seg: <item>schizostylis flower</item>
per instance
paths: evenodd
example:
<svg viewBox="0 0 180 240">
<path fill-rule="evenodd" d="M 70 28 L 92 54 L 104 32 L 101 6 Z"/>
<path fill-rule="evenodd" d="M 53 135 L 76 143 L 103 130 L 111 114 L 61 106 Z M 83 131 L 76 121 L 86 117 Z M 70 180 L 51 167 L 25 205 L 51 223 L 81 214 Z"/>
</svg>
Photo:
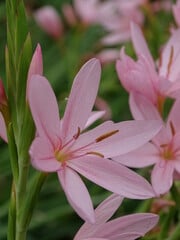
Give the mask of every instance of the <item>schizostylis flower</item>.
<svg viewBox="0 0 180 240">
<path fill-rule="evenodd" d="M 83 131 L 92 112 L 99 85 L 101 69 L 98 59 L 91 59 L 81 69 L 75 78 L 68 100 L 65 112 L 63 117 L 60 121 L 58 105 L 55 96 L 47 79 L 39 75 L 35 75 L 31 78 L 28 91 L 28 98 L 30 107 L 37 131 L 38 136 L 34 140 L 30 148 L 30 152 L 32 164 L 36 169 L 46 172 L 57 172 L 59 180 L 65 192 L 69 202 L 78 214 L 85 220 L 94 222 L 94 213 L 92 203 L 88 192 L 83 182 L 77 173 L 79 173 L 95 183 L 115 193 L 131 198 L 137 198 L 142 199 L 154 196 L 154 192 L 148 182 L 143 178 L 127 168 L 109 159 L 114 156 L 126 153 L 135 149 L 151 139 L 160 129 L 161 125 L 160 121 L 130 121 L 118 123 L 113 123 L 112 121 L 108 121 L 87 132 Z"/>
</svg>

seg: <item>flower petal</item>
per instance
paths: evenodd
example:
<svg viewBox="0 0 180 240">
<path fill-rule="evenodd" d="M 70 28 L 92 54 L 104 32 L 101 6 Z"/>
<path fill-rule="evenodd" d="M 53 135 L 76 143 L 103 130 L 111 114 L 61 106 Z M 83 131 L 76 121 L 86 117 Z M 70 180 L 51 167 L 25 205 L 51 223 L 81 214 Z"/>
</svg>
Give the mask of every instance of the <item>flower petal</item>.
<svg viewBox="0 0 180 240">
<path fill-rule="evenodd" d="M 97 120 L 100 119 L 104 114 L 105 116 L 105 111 L 92 111 L 89 118 L 88 119 L 86 123 L 85 128 L 87 128 Z"/>
<path fill-rule="evenodd" d="M 71 91 L 63 119 L 63 137 L 64 137 L 66 141 L 68 137 L 71 138 L 77 132 L 78 128 L 83 129 L 89 117 L 96 98 L 100 79 L 101 69 L 99 61 L 96 59 L 91 59 L 82 67 L 77 75 L 76 75 Z"/>
<path fill-rule="evenodd" d="M 110 137 L 107 138 L 102 141 L 99 142 L 91 147 L 91 151 L 94 151 L 102 153 L 106 158 L 108 158 L 116 156 L 127 153 L 140 147 L 146 143 L 154 137 L 159 131 L 162 125 L 162 122 L 157 120 L 148 120 L 150 121 L 136 120 L 138 121 L 132 120 L 134 121 L 127 121 L 115 124 L 114 125 L 114 130 L 118 129 L 118 132 Z"/>
<path fill-rule="evenodd" d="M 131 33 L 133 44 L 134 47 L 137 55 L 141 55 L 145 56 L 152 66 L 152 67 L 154 66 L 154 62 L 150 52 L 147 45 L 146 41 L 139 26 L 135 23 L 133 22 L 132 21 L 130 26 L 131 28 Z"/>
<path fill-rule="evenodd" d="M 8 142 L 6 128 L 5 122 L 3 117 L 1 113 L 0 114 L 0 137 L 6 142 Z"/>
<path fill-rule="evenodd" d="M 172 160 L 168 161 L 162 160 L 155 165 L 152 171 L 151 177 L 152 185 L 155 191 L 158 195 L 161 194 L 167 193 L 170 189 L 172 185 L 173 181 L 173 177 L 174 167 L 172 163 L 169 161 L 173 161 Z"/>
<path fill-rule="evenodd" d="M 109 239 L 122 239 L 120 238 L 116 238 L 118 235 L 129 234 L 130 237 L 132 233 L 133 234 L 138 234 L 138 237 L 142 236 L 147 232 L 153 228 L 157 223 L 159 218 L 158 215 L 149 213 L 143 213 L 139 214 L 133 214 L 118 218 L 110 221 L 103 225 L 99 230 L 97 234 L 97 236 L 101 237 L 105 237 Z M 132 239 L 134 238 L 129 238 Z"/>
<path fill-rule="evenodd" d="M 53 144 L 55 140 L 56 142 L 57 140 L 59 132 L 60 134 L 60 129 L 59 111 L 57 103 L 56 98 L 50 85 L 47 79 L 39 75 L 33 75 L 29 83 L 28 93 L 28 97 L 29 103 L 33 118 L 34 119 L 38 134 L 43 137 L 50 139 L 48 140 Z"/>
<path fill-rule="evenodd" d="M 159 156 L 158 155 L 159 153 L 157 149 L 153 144 L 149 143 L 146 144 L 136 150 L 130 152 L 126 154 L 121 155 L 116 157 L 113 157 L 113 161 L 114 160 L 126 166 L 136 168 L 140 168 L 144 167 L 149 166 L 155 163 L 159 160 Z"/>
<path fill-rule="evenodd" d="M 106 199 L 96 208 L 95 213 L 96 222 L 95 224 L 91 224 L 87 222 L 84 223 L 76 234 L 74 240 L 81 239 L 85 239 L 91 237 L 96 236 L 96 232 L 102 224 L 106 222 L 110 218 L 111 218 L 120 205 L 123 199 L 124 198 L 116 194 L 112 194 Z"/>
<path fill-rule="evenodd" d="M 78 174 L 74 171 L 67 167 L 65 167 L 58 171 L 58 176 L 61 184 L 63 188 L 68 200 L 73 208 L 80 217 L 86 221 L 93 223 L 95 222 L 95 218 L 94 211 L 91 199 L 86 187 L 81 179 Z"/>
<path fill-rule="evenodd" d="M 133 115 L 134 119 L 139 120 L 158 120 L 162 121 L 161 117 L 159 113 L 153 104 L 147 98 L 140 94 L 133 92 L 130 95 L 129 101 L 132 115 Z"/>
<path fill-rule="evenodd" d="M 99 185 L 108 190 L 123 196 L 134 199 L 144 199 L 149 198 L 154 196 L 154 193 L 150 184 L 143 178 L 131 170 L 111 160 L 106 159 L 98 157 L 85 156 L 78 159 L 73 159 L 75 160 L 68 161 L 68 165 L 75 170 L 93 182 Z"/>
<path fill-rule="evenodd" d="M 40 137 L 36 137 L 31 146 L 29 151 L 31 158 L 31 162 L 33 166 L 37 169 L 41 171 L 48 172 L 54 172 L 60 169 L 61 165 L 61 163 L 56 160 L 53 153 L 53 149 L 50 143 L 45 139 Z"/>
</svg>

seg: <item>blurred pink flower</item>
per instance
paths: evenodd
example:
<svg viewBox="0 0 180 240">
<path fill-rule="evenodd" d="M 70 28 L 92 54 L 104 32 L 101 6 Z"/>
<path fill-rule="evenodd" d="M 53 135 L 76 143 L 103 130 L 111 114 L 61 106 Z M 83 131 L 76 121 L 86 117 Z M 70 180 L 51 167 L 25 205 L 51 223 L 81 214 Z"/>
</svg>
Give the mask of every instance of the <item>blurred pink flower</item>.
<svg viewBox="0 0 180 240">
<path fill-rule="evenodd" d="M 51 6 L 45 6 L 41 8 L 35 11 L 37 12 L 34 13 L 34 17 L 38 25 L 48 34 L 52 37 L 56 39 L 60 38 L 63 32 L 63 25 L 60 16 L 56 10 L 56 9 Z"/>
<path fill-rule="evenodd" d="M 142 0 L 132 1 L 120 0 L 122 1 L 116 0 L 112 0 L 114 1 L 108 2 L 108 1 L 103 4 L 102 5 L 101 10 L 98 16 L 99 16 L 99 21 L 102 26 L 109 32 L 101 41 L 104 45 L 110 45 L 119 44 L 126 41 L 130 39 L 130 22 L 133 21 L 140 25 L 142 25 L 144 21 L 144 16 L 141 10 L 140 11 L 140 6 L 144 4 L 147 1 Z"/>
<path fill-rule="evenodd" d="M 180 172 L 180 116 L 179 112 L 180 106 L 180 99 L 177 99 L 174 104 L 171 110 L 166 123 L 160 132 L 152 139 L 151 143 L 147 143 L 142 147 L 123 156 L 118 156 L 115 160 L 127 166 L 132 167 L 143 167 L 151 165 L 155 165 L 152 171 L 151 178 L 152 185 L 155 191 L 158 195 L 163 194 L 169 191 L 172 185 L 175 171 Z M 152 103 L 141 95 L 137 94 L 133 94 L 134 99 L 132 108 L 134 109 L 133 116 L 137 119 L 156 119 L 160 120 L 161 118 L 157 110 Z"/>
<path fill-rule="evenodd" d="M 102 62 L 100 63 L 105 64 L 111 62 L 115 62 L 119 57 L 119 50 L 115 49 L 105 49 L 103 50 L 96 55 L 96 59 L 97 58 Z"/>
<path fill-rule="evenodd" d="M 63 14 L 68 24 L 72 26 L 76 24 L 77 22 L 77 18 L 75 14 L 75 12 L 73 8 L 70 4 L 67 3 L 63 5 L 62 8 Z"/>
<path fill-rule="evenodd" d="M 176 4 L 173 5 L 172 8 L 173 13 L 174 17 L 175 20 L 178 27 L 180 27 L 180 0 L 177 0 Z"/>
<path fill-rule="evenodd" d="M 97 22 L 98 12 L 100 5 L 99 0 L 87 0 L 89 1 L 83 0 L 75 0 L 73 1 L 75 10 L 78 15 L 82 21 L 86 24 L 98 23 Z"/>
<path fill-rule="evenodd" d="M 145 235 L 149 231 L 157 224 L 159 218 L 158 215 L 153 214 L 149 213 L 145 213 L 133 214 L 121 217 L 108 221 L 113 215 L 118 208 L 121 203 L 123 198 L 114 194 L 113 194 L 104 201 L 96 208 L 95 213 L 96 223 L 92 224 L 85 222 L 79 230 L 73 240 L 86 240 L 90 239 L 103 240 L 133 240 L 140 237 Z"/>
<path fill-rule="evenodd" d="M 174 98 L 179 97 L 180 93 L 180 71 L 179 67 L 180 53 L 180 47 L 179 43 L 180 39 L 180 30 L 175 31 L 165 46 L 160 56 L 159 62 L 158 66 L 155 64 L 143 35 L 139 27 L 135 23 L 131 23 L 131 29 L 132 39 L 135 50 L 138 59 L 139 60 L 135 61 L 131 58 L 125 54 L 124 49 L 122 49 L 120 54 L 121 60 L 117 60 L 116 69 L 120 80 L 125 89 L 131 94 L 133 92 L 137 92 L 148 98 L 159 110 L 160 112 L 164 101 L 167 96 Z"/>
<path fill-rule="evenodd" d="M 144 21 L 144 17 L 142 12 L 139 7 L 144 4 L 147 0 L 133 0 L 135 1 L 117 0 L 105 1 L 101 2 L 100 0 L 88 0 L 90 1 L 82 0 L 74 0 L 74 4 L 75 10 L 79 16 L 82 21 L 86 24 L 98 24 L 102 26 L 108 33 L 101 41 L 104 45 L 109 45 L 118 44 L 122 42 L 126 41 L 130 39 L 130 21 L 134 21 L 141 25 Z"/>
<path fill-rule="evenodd" d="M 89 131 L 84 133 L 80 133 L 85 127 L 89 118 L 92 113 L 92 108 L 94 104 L 98 89 L 101 69 L 98 59 L 92 59 L 83 66 L 75 78 L 67 104 L 67 106 L 62 120 L 59 119 L 59 110 L 55 96 L 48 81 L 43 77 L 39 75 L 34 75 L 31 79 L 28 91 L 28 98 L 33 118 L 37 129 L 38 137 L 35 138 L 30 148 L 30 152 L 32 164 L 36 169 L 46 172 L 57 172 L 61 184 L 64 190 L 68 200 L 77 213 L 86 221 L 94 222 L 94 213 L 92 203 L 88 192 L 83 182 L 77 173 L 78 172 L 97 184 L 115 193 L 131 198 L 135 198 L 142 199 L 154 196 L 152 189 L 148 182 L 143 178 L 127 168 L 107 158 L 126 153 L 139 147 L 152 138 L 161 128 L 161 121 L 130 121 L 119 123 L 115 123 L 108 121 Z"/>
</svg>

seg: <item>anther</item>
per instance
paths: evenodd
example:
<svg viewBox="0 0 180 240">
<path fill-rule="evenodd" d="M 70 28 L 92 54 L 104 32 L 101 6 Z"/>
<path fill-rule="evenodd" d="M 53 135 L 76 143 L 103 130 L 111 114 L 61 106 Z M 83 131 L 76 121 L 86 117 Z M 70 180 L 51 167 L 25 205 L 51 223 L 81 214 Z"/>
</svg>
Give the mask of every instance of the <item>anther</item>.
<svg viewBox="0 0 180 240">
<path fill-rule="evenodd" d="M 175 134 L 175 129 L 172 121 L 170 121 L 170 126 L 172 135 L 174 136 Z"/>
<path fill-rule="evenodd" d="M 167 68 L 168 70 L 168 75 L 169 75 L 172 63 L 174 54 L 174 50 L 173 46 L 171 46 L 171 50 L 168 64 Z"/>
<path fill-rule="evenodd" d="M 104 158 L 104 155 L 98 152 L 90 151 L 91 152 L 87 152 L 86 154 L 90 154 L 100 156 L 98 157 Z"/>
<path fill-rule="evenodd" d="M 77 132 L 73 137 L 75 140 L 79 137 L 81 131 L 79 126 Z"/>
<path fill-rule="evenodd" d="M 96 142 L 99 142 L 109 137 L 110 137 L 118 132 L 119 132 L 119 130 L 115 130 L 110 132 L 109 132 L 102 135 L 95 139 Z"/>
</svg>

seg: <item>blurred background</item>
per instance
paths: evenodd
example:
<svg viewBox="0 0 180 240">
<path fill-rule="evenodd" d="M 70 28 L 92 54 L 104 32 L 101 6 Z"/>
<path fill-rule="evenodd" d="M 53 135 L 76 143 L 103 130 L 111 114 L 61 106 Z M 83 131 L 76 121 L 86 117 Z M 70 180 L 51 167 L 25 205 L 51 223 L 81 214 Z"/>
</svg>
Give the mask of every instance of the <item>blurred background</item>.
<svg viewBox="0 0 180 240">
<path fill-rule="evenodd" d="M 130 36 L 129 25 L 130 21 L 134 21 L 141 25 L 154 59 L 158 59 L 160 48 L 166 41 L 170 35 L 170 30 L 176 27 L 176 23 L 173 17 L 172 8 L 173 1 L 167 0 L 158 1 L 138 0 L 131 0 L 127 1 L 123 0 L 93 0 L 50 0 L 26 0 L 25 3 L 30 33 L 34 50 L 39 42 L 42 48 L 44 65 L 44 74 L 50 82 L 55 92 L 60 108 L 60 113 L 62 116 L 73 79 L 84 62 L 93 57 L 99 58 L 102 64 L 102 74 L 99 92 L 95 105 L 95 110 L 105 110 L 106 114 L 99 122 L 110 119 L 116 122 L 124 120 L 128 120 L 132 118 L 128 106 L 128 95 L 122 87 L 119 82 L 115 68 L 115 62 L 119 57 L 121 46 L 125 46 L 126 51 L 130 56 L 135 56 L 131 42 Z M 54 240 L 58 239 L 65 240 L 72 239 L 82 222 L 69 205 L 61 188 L 57 178 L 56 174 L 50 174 L 43 188 L 36 208 L 34 213 L 28 234 L 28 240 L 34 240 L 42 238 L 45 240 Z M 10 168 L 7 145 L 1 140 L 0 149 L 0 239 L 5 240 L 7 229 L 7 217 L 11 182 L 12 178 Z M 5 65 L 6 27 L 6 16 L 5 1 L 0 0 L 0 77 L 6 86 Z M 143 202 L 132 200 L 125 200 L 116 215 L 121 215 L 135 212 L 146 211 L 151 204 L 149 200 Z M 110 194 L 86 180 L 85 181 L 91 195 L 95 206 Z M 145 176 L 149 170 L 145 169 L 140 173 Z M 151 234 L 151 238 L 147 237 L 143 239 L 154 239 Z"/>
</svg>

